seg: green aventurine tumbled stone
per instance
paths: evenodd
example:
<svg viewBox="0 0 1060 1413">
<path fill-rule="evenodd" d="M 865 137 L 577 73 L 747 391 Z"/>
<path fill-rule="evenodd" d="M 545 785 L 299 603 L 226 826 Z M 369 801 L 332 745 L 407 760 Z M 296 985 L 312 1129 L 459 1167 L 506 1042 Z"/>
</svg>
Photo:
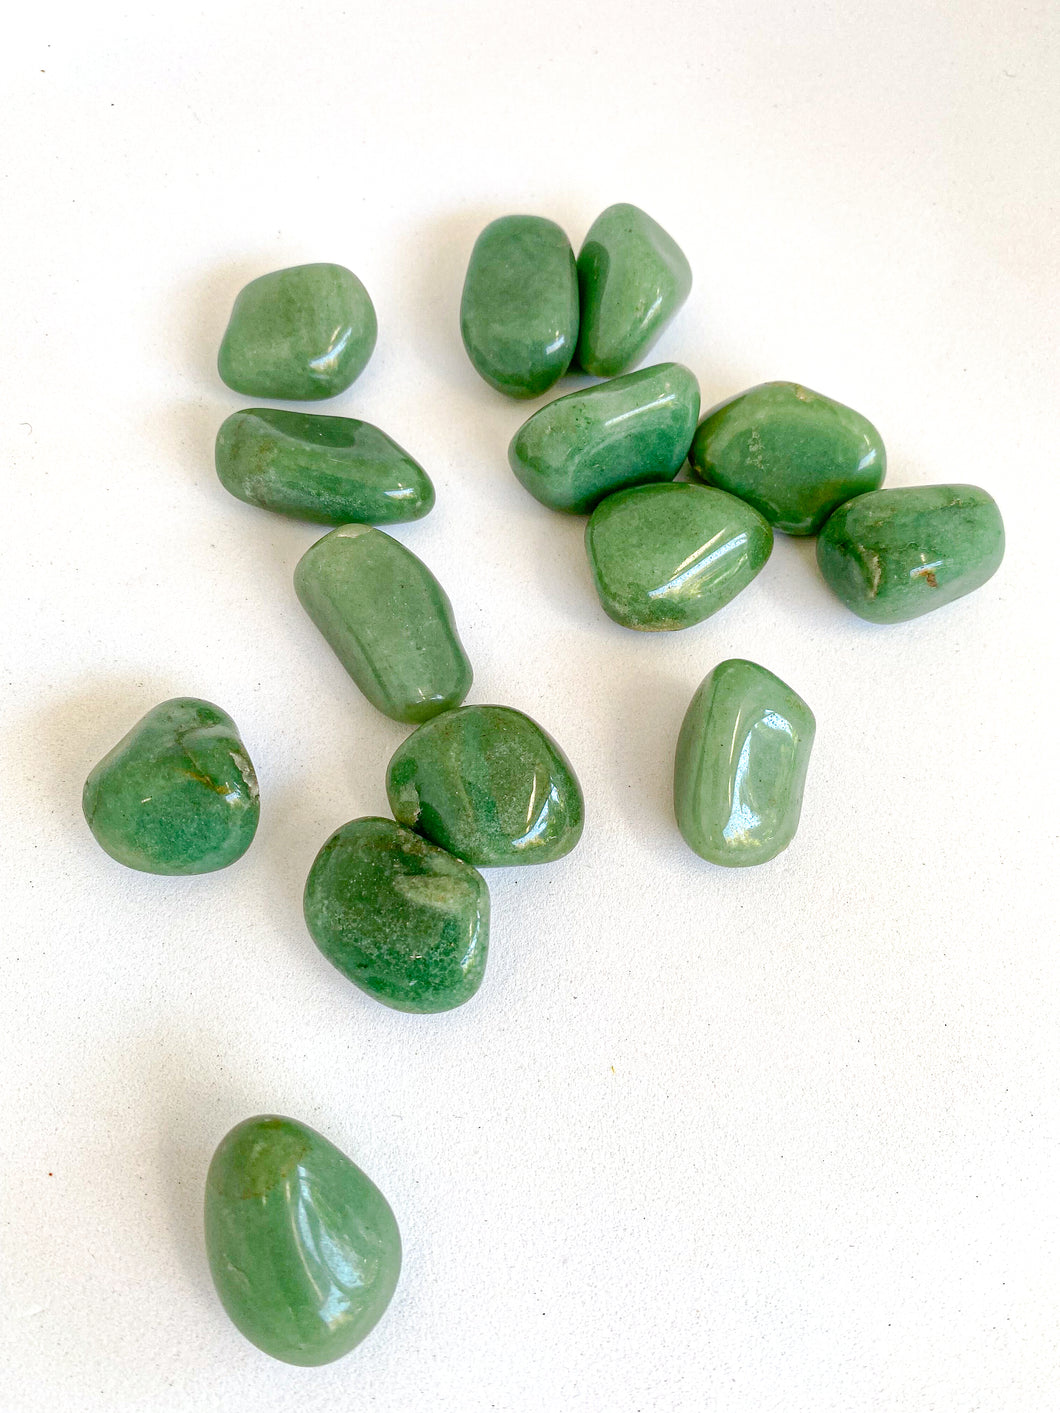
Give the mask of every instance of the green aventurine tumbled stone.
<svg viewBox="0 0 1060 1413">
<path fill-rule="evenodd" d="M 488 956 L 489 898 L 486 882 L 473 867 L 389 819 L 368 817 L 352 821 L 335 832 L 322 848 L 310 871 L 304 894 L 304 914 L 311 936 L 328 960 L 365 992 L 396 1010 L 424 1013 L 447 1011 L 467 1001 L 479 988 Z"/>
<path fill-rule="evenodd" d="M 577 268 L 567 235 L 554 222 L 537 216 L 513 215 L 495 220 L 482 231 L 473 248 L 463 290 L 460 316 L 462 339 L 472 364 L 483 379 L 500 392 L 519 398 L 535 397 L 546 391 L 566 372 L 575 352 L 579 319 Z"/>
<path fill-rule="evenodd" d="M 587 514 L 606 495 L 629 486 L 672 480 L 685 460 L 699 413 L 699 391 L 696 379 L 682 364 L 664 363 L 560 397 L 533 414 L 517 432 L 509 447 L 509 462 L 517 478 L 534 497 L 552 509 Z"/>
<path fill-rule="evenodd" d="M 607 208 L 590 226 L 577 261 L 580 292 L 581 318 L 577 357 L 581 368 L 595 376 L 610 377 L 625 371 L 641 360 L 688 297 L 692 283 L 692 272 L 686 257 L 668 233 L 643 211 L 633 205 L 622 203 Z"/>
<path fill-rule="evenodd" d="M 383 532 L 363 525 L 347 525 L 333 531 L 307 550 L 295 569 L 295 588 L 301 602 L 366 698 L 389 718 L 416 724 L 461 703 L 472 683 L 472 671 L 457 634 L 449 599 L 429 569 L 412 552 Z"/>
<path fill-rule="evenodd" d="M 318 523 L 340 525 L 355 522 L 378 524 L 418 520 L 434 506 L 434 489 L 424 469 L 395 442 L 375 426 L 356 419 L 254 407 L 234 413 L 223 422 L 216 439 L 215 462 L 219 480 L 231 494 L 252 505 Z"/>
<path fill-rule="evenodd" d="M 979 588 L 995 573 L 1004 556 L 1005 536 L 1000 510 L 988 492 L 970 485 L 951 484 L 887 489 L 859 496 L 833 512 L 817 542 L 818 565 L 827 583 L 852 612 L 873 623 L 894 623 L 921 616 Z"/>
<path fill-rule="evenodd" d="M 507 707 L 477 704 L 446 713 L 414 731 L 392 756 L 387 773 L 388 798 L 395 818 L 460 858 L 479 867 L 552 862 L 574 849 L 582 833 L 584 809 L 582 794 L 572 768 L 556 742 L 525 714 Z"/>
<path fill-rule="evenodd" d="M 697 854 L 713 863 L 728 866 L 754 865 L 771 860 L 790 844 L 798 825 L 809 758 L 815 732 L 815 720 L 808 706 L 791 688 L 765 669 L 749 661 L 734 659 L 719 664 L 706 678 L 693 697 L 681 728 L 676 755 L 674 790 L 676 819 L 684 839 Z"/>
<path fill-rule="evenodd" d="M 814 535 L 835 507 L 851 497 L 877 488 L 885 478 L 886 456 L 881 436 L 866 418 L 840 403 L 792 382 L 775 382 L 759 385 L 711 409 L 697 430 L 688 456 L 693 469 L 704 481 L 728 491 L 753 505 L 777 528 L 791 535 Z"/>
<path fill-rule="evenodd" d="M 217 358 L 220 377 L 231 389 L 250 396 L 296 400 L 327 399 L 347 389 L 365 368 L 376 343 L 377 325 L 374 307 L 361 281 L 349 270 L 337 264 L 315 263 L 274 271 L 250 282 L 237 296 Z"/>
<path fill-rule="evenodd" d="M 367 1336 L 383 1315 L 397 1285 L 401 1263 L 401 1242 L 395 1218 L 384 1196 L 364 1172 L 323 1136 L 295 1119 L 259 1115 L 233 1127 L 217 1148 L 207 1173 L 205 1199 L 205 1245 L 215 1288 L 228 1315 L 246 1338 L 275 1359 L 302 1366 L 322 1365 L 344 1356 Z"/>
<path fill-rule="evenodd" d="M 259 818 L 259 793 L 255 773 L 232 718 L 216 706 L 196 698 L 178 698 L 161 703 L 146 714 L 90 772 L 83 790 L 83 810 L 92 833 L 109 855 L 127 866 L 151 873 L 177 875 L 205 873 L 225 867 L 244 855 L 253 838 Z"/>
<path fill-rule="evenodd" d="M 643 630 L 684 629 L 711 616 L 751 582 L 770 557 L 774 534 L 765 519 L 750 506 L 721 490 L 677 482 L 633 488 L 607 497 L 595 509 L 586 527 L 586 546 L 595 586 L 606 613 L 623 626 Z"/>
</svg>

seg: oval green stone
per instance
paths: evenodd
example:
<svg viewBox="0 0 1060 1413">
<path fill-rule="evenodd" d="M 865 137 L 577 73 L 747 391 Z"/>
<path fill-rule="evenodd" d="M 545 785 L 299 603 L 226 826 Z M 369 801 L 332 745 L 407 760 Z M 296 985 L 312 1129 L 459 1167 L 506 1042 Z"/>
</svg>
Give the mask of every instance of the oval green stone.
<svg viewBox="0 0 1060 1413">
<path fill-rule="evenodd" d="M 969 485 L 938 485 L 895 488 L 862 495 L 837 509 L 823 528 L 817 544 L 817 559 L 823 577 L 840 599 L 859 617 L 875 623 L 894 623 L 916 618 L 974 591 L 991 578 L 1003 560 L 1005 544 L 1004 525 L 997 505 L 986 491 Z"/>
<path fill-rule="evenodd" d="M 297 596 L 362 692 L 377 709 L 397 721 L 416 724 L 461 703 L 470 688 L 473 674 L 457 634 L 449 599 L 429 569 L 410 551 L 382 531 L 362 525 L 348 525 L 336 529 L 312 546 L 297 564 L 294 577 Z"/>
<path fill-rule="evenodd" d="M 384 1313 L 397 1285 L 401 1262 L 401 1242 L 395 1218 L 384 1196 L 366 1174 L 323 1136 L 295 1119 L 260 1115 L 246 1120 L 231 1130 L 217 1148 L 207 1173 L 205 1199 L 205 1243 L 213 1282 L 225 1310 L 243 1336 L 277 1360 L 304 1366 L 322 1365 L 345 1355 L 368 1335 Z"/>
<path fill-rule="evenodd" d="M 701 858 L 723 866 L 747 866 L 767 862 L 786 848 L 797 832 L 806 774 L 815 731 L 815 719 L 807 704 L 789 687 L 763 667 L 745 660 L 733 659 L 719 664 L 696 691 L 682 724 L 676 754 L 674 785 L 675 815 L 684 840 Z"/>
<path fill-rule="evenodd" d="M 597 593 L 608 616 L 624 626 L 641 630 L 677 630 L 697 624 L 719 610 L 749 584 L 768 560 L 774 540 L 770 525 L 752 507 L 722 491 L 695 485 L 675 482 L 634 488 L 606 497 L 595 509 L 586 527 L 586 547 Z"/>
<path fill-rule="evenodd" d="M 376 344 L 377 324 L 374 307 L 361 281 L 344 266 L 317 262 L 272 272 L 250 282 L 237 296 L 218 356 L 218 370 L 223 381 L 235 391 L 256 397 L 302 400 L 329 398 L 347 389 L 364 369 Z"/>
<path fill-rule="evenodd" d="M 234 413 L 225 420 L 216 436 L 215 461 L 218 477 L 229 493 L 250 504 L 297 518 L 335 526 L 355 522 L 379 524 L 416 520 L 430 512 L 436 495 L 425 470 L 394 441 L 374 425 L 355 419 L 267 408 L 253 408 Z"/>
<path fill-rule="evenodd" d="M 577 356 L 581 368 L 594 376 L 611 377 L 624 372 L 642 359 L 689 296 L 693 274 L 685 256 L 671 236 L 642 210 L 625 202 L 608 207 L 592 224 L 578 256 L 581 320 Z"/>
<path fill-rule="evenodd" d="M 582 833 L 584 808 L 581 790 L 570 764 L 556 742 L 525 714 L 507 707 L 475 705 L 448 712 L 416 730 L 395 752 L 387 771 L 388 798 L 395 818 L 456 856 L 479 867 L 544 863 L 556 860 L 574 848 Z"/>
<path fill-rule="evenodd" d="M 587 514 L 605 496 L 625 487 L 672 480 L 685 460 L 699 413 L 699 389 L 694 375 L 681 364 L 664 363 L 560 397 L 533 414 L 517 432 L 508 450 L 511 468 L 524 487 L 542 503 L 554 509 Z"/>
<path fill-rule="evenodd" d="M 304 893 L 304 914 L 310 934 L 327 959 L 367 994 L 400 1011 L 424 1013 L 447 1011 L 469 1000 L 481 985 L 488 953 L 489 897 L 486 882 L 473 867 L 389 819 L 367 817 L 355 820 L 336 831 L 320 850 L 310 872 Z"/>
<path fill-rule="evenodd" d="M 693 469 L 704 481 L 728 491 L 751 504 L 777 528 L 791 535 L 814 535 L 836 506 L 856 495 L 877 489 L 885 477 L 886 455 L 880 434 L 865 417 L 840 403 L 792 382 L 772 382 L 755 387 L 713 408 L 698 427 L 688 456 Z"/>
<path fill-rule="evenodd" d="M 497 390 L 515 398 L 528 398 L 542 394 L 565 373 L 573 357 L 577 339 L 579 316 L 577 268 L 567 235 L 554 222 L 537 216 L 513 215 L 495 220 L 482 231 L 473 248 L 463 290 L 460 319 L 463 342 L 472 364 L 483 379 Z"/>
<path fill-rule="evenodd" d="M 252 840 L 259 820 L 259 792 L 255 772 L 232 718 L 220 708 L 197 698 L 178 698 L 161 703 L 145 715 L 90 772 L 83 790 L 83 811 L 93 835 L 108 854 L 130 868 L 167 875 L 200 874 L 225 867 L 244 855 Z"/>
</svg>

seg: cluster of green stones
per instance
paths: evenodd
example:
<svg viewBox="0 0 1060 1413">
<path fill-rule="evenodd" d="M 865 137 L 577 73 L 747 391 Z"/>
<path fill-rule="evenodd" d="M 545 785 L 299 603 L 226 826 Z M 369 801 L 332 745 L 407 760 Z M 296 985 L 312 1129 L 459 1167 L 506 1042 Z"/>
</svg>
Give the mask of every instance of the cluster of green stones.
<svg viewBox="0 0 1060 1413">
<path fill-rule="evenodd" d="M 612 205 L 592 225 L 577 257 L 560 226 L 537 216 L 506 216 L 485 228 L 472 250 L 461 303 L 461 334 L 472 364 L 490 386 L 516 399 L 542 395 L 573 366 L 604 381 L 557 398 L 534 413 L 513 436 L 508 462 L 525 489 L 551 510 L 588 516 L 585 548 L 602 608 L 621 626 L 646 631 L 687 629 L 721 610 L 766 566 L 775 532 L 818 536 L 818 563 L 828 585 L 861 618 L 888 624 L 914 618 L 980 587 L 999 566 L 1005 541 L 998 507 L 982 489 L 949 485 L 881 490 L 887 460 L 879 432 L 859 413 L 794 383 L 764 383 L 701 415 L 697 380 L 677 362 L 634 370 L 690 293 L 691 269 L 672 237 L 636 206 Z M 305 553 L 294 571 L 297 597 L 362 693 L 381 713 L 415 728 L 390 759 L 385 782 L 393 818 L 356 818 L 337 829 L 320 849 L 305 884 L 304 919 L 317 948 L 364 993 L 401 1012 L 438 1013 L 463 1004 L 480 988 L 488 955 L 490 899 L 482 868 L 554 862 L 575 847 L 583 829 L 583 792 L 561 748 L 539 725 L 513 707 L 463 704 L 474 680 L 448 597 L 426 564 L 376 526 L 415 520 L 432 510 L 435 492 L 426 471 L 384 431 L 357 419 L 255 407 L 233 413 L 216 436 L 216 473 L 232 495 L 261 508 L 334 528 Z M 293 1364 L 323 1364 L 353 1349 L 381 1319 L 398 1281 L 402 1245 L 391 1207 L 365 1174 L 326 1139 L 295 1119 L 261 1115 L 239 1124 L 219 1144 L 206 1178 L 205 1237 L 214 1284 L 234 1324 L 263 1351 Z M 232 718 L 209 702 L 184 697 L 155 706 L 93 769 L 84 788 L 84 814 L 101 847 L 128 867 L 172 876 L 227 867 L 249 848 L 260 816 L 256 775 Z M 807 703 L 763 666 L 737 658 L 715 666 L 692 697 L 676 747 L 673 807 L 682 836 L 700 857 L 731 868 L 767 862 L 794 838 L 816 723 Z M 222 380 L 247 396 L 310 401 L 343 393 L 365 367 L 376 341 L 376 314 L 363 284 L 343 266 L 316 263 L 271 273 L 250 283 L 237 297 L 217 361 Z M 675 480 L 687 460 L 693 480 Z"/>
</svg>

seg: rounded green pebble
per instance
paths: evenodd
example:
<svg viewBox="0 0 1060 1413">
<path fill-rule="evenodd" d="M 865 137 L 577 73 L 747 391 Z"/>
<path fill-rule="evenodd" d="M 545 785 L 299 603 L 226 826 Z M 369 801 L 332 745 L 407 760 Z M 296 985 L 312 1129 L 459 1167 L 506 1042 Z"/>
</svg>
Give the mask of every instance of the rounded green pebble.
<svg viewBox="0 0 1060 1413">
<path fill-rule="evenodd" d="M 460 321 L 463 342 L 471 362 L 482 378 L 498 391 L 518 399 L 539 396 L 566 372 L 575 352 L 579 319 L 578 282 L 574 254 L 565 232 L 552 221 L 533 215 L 511 215 L 494 220 L 480 233 L 471 254 L 462 295 Z"/>
<path fill-rule="evenodd" d="M 573 513 L 588 513 L 605 496 L 626 487 L 673 480 L 685 459 L 694 433 L 700 405 L 698 382 L 688 369 L 677 363 L 663 363 L 559 397 L 532 415 L 517 432 L 509 447 L 509 463 L 516 477 L 535 498 L 550 508 Z"/>
<path fill-rule="evenodd" d="M 268 1115 L 247 1119 L 231 1130 L 216 1149 L 207 1174 L 204 1218 L 206 1251 L 215 1288 L 225 1310 L 241 1333 L 261 1350 L 279 1360 L 301 1366 L 322 1365 L 344 1356 L 366 1337 L 382 1317 L 396 1288 L 401 1266 L 401 1241 L 395 1217 L 383 1194 L 357 1165 L 319 1133 L 294 1119 Z"/>
<path fill-rule="evenodd" d="M 552 862 L 573 850 L 581 835 L 584 815 L 583 796 L 574 772 L 559 746 L 540 726 L 518 710 L 494 705 L 473 705 L 445 713 L 412 733 L 393 755 L 387 771 L 387 794 L 395 818 L 467 862 L 482 867 Z"/>
<path fill-rule="evenodd" d="M 348 388 L 364 369 L 376 344 L 377 322 L 371 299 L 359 278 L 343 266 L 317 262 L 274 271 L 251 281 L 237 296 L 218 354 L 218 372 L 229 387 L 248 396 L 297 400 L 314 400 L 332 397 Z"/>
<path fill-rule="evenodd" d="M 694 472 L 706 482 L 745 499 L 781 531 L 793 535 L 814 535 L 835 507 L 851 497 L 880 487 L 886 471 L 886 454 L 880 434 L 865 417 L 842 404 L 793 382 L 773 382 L 759 385 L 713 408 L 699 425 L 688 456 Z"/>
<path fill-rule="evenodd" d="M 428 514 L 435 502 L 434 488 L 424 469 L 390 437 L 373 425 L 357 419 L 266 408 L 251 408 L 231 414 L 218 430 L 214 461 L 220 482 L 233 495 L 249 504 L 304 520 L 337 526 L 353 522 L 383 524 L 416 520 Z"/>
<path fill-rule="evenodd" d="M 586 548 L 599 600 L 610 617 L 623 626 L 644 631 L 679 630 L 701 622 L 722 608 L 755 578 L 770 556 L 774 537 L 768 522 L 752 507 L 720 490 L 676 481 L 634 488 L 607 497 L 596 507 L 586 527 Z"/>
<path fill-rule="evenodd" d="M 1005 546 L 1004 527 L 999 509 L 989 493 L 975 486 L 954 484 L 893 488 L 860 495 L 833 512 L 817 542 L 817 561 L 825 581 L 850 610 L 869 622 L 891 624 L 916 618 L 974 591 L 990 579 L 1002 562 Z"/>
<path fill-rule="evenodd" d="M 145 715 L 90 772 L 83 790 L 83 813 L 96 840 L 115 860 L 135 869 L 168 876 L 207 873 L 228 866 L 244 854 L 253 839 L 259 817 L 259 793 L 255 772 L 232 718 L 220 708 L 197 698 L 178 698 L 161 703 Z"/>
<path fill-rule="evenodd" d="M 400 1011 L 427 1013 L 449 1010 L 468 1001 L 481 984 L 488 955 L 489 897 L 486 882 L 473 867 L 389 819 L 367 817 L 345 824 L 326 841 L 311 869 L 304 893 L 304 914 L 310 934 L 326 958 L 367 994 Z"/>
</svg>

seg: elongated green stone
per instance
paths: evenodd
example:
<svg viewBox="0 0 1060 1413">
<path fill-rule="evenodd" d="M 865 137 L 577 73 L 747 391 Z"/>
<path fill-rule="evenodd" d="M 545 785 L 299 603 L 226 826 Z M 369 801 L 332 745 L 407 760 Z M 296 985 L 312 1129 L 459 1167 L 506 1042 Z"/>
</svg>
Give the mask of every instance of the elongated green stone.
<svg viewBox="0 0 1060 1413">
<path fill-rule="evenodd" d="M 412 552 L 383 532 L 363 525 L 346 525 L 331 532 L 305 552 L 294 573 L 297 596 L 362 692 L 377 709 L 397 721 L 416 724 L 459 704 L 470 689 L 473 674 L 457 634 L 449 599 L 429 569 Z"/>
<path fill-rule="evenodd" d="M 720 663 L 697 689 L 682 724 L 676 754 L 674 787 L 675 813 L 681 833 L 692 850 L 710 862 L 728 867 L 763 864 L 788 847 L 798 827 L 807 768 L 815 732 L 815 719 L 807 704 L 789 687 L 763 667 L 745 660 L 733 659 Z"/>
<path fill-rule="evenodd" d="M 611 377 L 629 370 L 644 357 L 690 294 L 693 276 L 687 259 L 670 235 L 642 210 L 625 202 L 608 207 L 592 224 L 578 256 L 581 318 L 577 356 L 581 369 L 595 376 Z"/>
<path fill-rule="evenodd" d="M 234 413 L 223 422 L 216 439 L 215 462 L 219 480 L 231 494 L 250 504 L 297 518 L 335 526 L 354 522 L 380 524 L 416 520 L 429 513 L 435 502 L 434 490 L 425 470 L 394 441 L 374 425 L 355 419 L 264 408 L 254 408 Z"/>
<path fill-rule="evenodd" d="M 625 627 L 643 630 L 677 630 L 697 624 L 715 613 L 751 582 L 770 557 L 774 537 L 768 522 L 750 506 L 721 490 L 675 482 L 634 488 L 606 497 L 595 509 L 586 526 L 586 547 L 597 592 L 607 615 Z"/>
<path fill-rule="evenodd" d="M 310 871 L 304 894 L 304 914 L 311 936 L 328 960 L 365 992 L 389 1006 L 407 1012 L 429 1013 L 449 1010 L 471 999 L 483 979 L 488 950 L 489 898 L 486 882 L 473 867 L 391 820 L 370 817 L 354 820 L 336 831 L 323 846 Z"/>
<path fill-rule="evenodd" d="M 605 496 L 625 487 L 672 480 L 685 460 L 699 413 L 699 391 L 696 379 L 682 364 L 664 363 L 557 398 L 532 415 L 517 432 L 509 447 L 509 463 L 517 478 L 534 497 L 552 509 L 587 514 Z"/>
<path fill-rule="evenodd" d="M 259 818 L 259 791 L 254 770 L 232 718 L 220 708 L 196 698 L 178 698 L 161 703 L 146 714 L 90 772 L 83 790 L 83 811 L 93 835 L 108 854 L 129 867 L 156 874 L 183 875 L 210 872 L 225 867 L 244 855 L 253 838 Z"/>
<path fill-rule="evenodd" d="M 894 488 L 861 495 L 836 510 L 823 529 L 817 543 L 818 564 L 825 580 L 842 601 L 859 617 L 875 623 L 896 623 L 921 616 L 980 588 L 996 571 L 1004 556 L 1005 538 L 1001 513 L 989 493 L 977 487 L 957 484 Z"/>
<path fill-rule="evenodd" d="M 885 478 L 886 454 L 880 434 L 866 418 L 844 405 L 795 383 L 775 382 L 759 385 L 713 408 L 698 427 L 688 456 L 693 469 L 704 481 L 728 491 L 751 504 L 777 528 L 791 535 L 814 535 L 836 506 L 856 495 L 877 489 Z"/>
<path fill-rule="evenodd" d="M 388 798 L 395 818 L 460 858 L 479 867 L 553 862 L 573 849 L 581 836 L 584 812 L 583 796 L 572 768 L 556 742 L 525 714 L 505 706 L 477 705 L 451 711 L 418 728 L 395 752 L 387 771 Z"/>
<path fill-rule="evenodd" d="M 545 392 L 566 372 L 575 352 L 579 318 L 577 268 L 567 235 L 554 222 L 537 216 L 513 215 L 495 220 L 482 231 L 474 246 L 467 271 L 461 303 L 461 333 L 468 356 L 479 375 L 495 389 L 512 397 L 529 398 Z"/>
<path fill-rule="evenodd" d="M 246 1119 L 229 1132 L 215 1151 L 206 1179 L 204 1224 L 207 1255 L 214 1284 L 226 1312 L 243 1335 L 265 1353 L 292 1365 L 319 1366 L 344 1356 L 368 1335 L 386 1310 L 396 1286 L 401 1267 L 401 1241 L 394 1215 L 382 1193 L 358 1166 L 318 1132 L 294 1119 L 267 1115 Z"/>
<path fill-rule="evenodd" d="M 374 307 L 361 281 L 349 270 L 337 264 L 319 263 L 287 268 L 261 276 L 245 286 L 236 299 L 219 352 L 218 369 L 222 380 L 233 390 L 254 397 L 305 400 L 329 398 L 347 389 L 365 368 L 376 343 L 377 325 Z"/>
</svg>

